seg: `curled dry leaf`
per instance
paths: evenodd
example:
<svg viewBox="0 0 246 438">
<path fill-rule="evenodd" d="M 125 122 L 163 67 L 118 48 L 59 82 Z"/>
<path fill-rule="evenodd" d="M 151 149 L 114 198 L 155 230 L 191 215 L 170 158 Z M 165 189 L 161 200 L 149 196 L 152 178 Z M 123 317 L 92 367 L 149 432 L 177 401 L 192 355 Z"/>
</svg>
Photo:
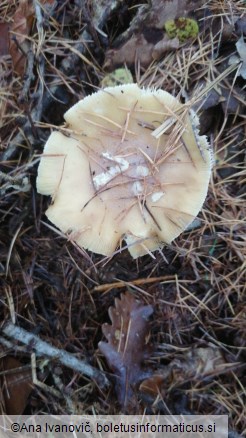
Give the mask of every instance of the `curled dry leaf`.
<svg viewBox="0 0 246 438">
<path fill-rule="evenodd" d="M 147 337 L 149 329 L 148 324 L 148 317 L 152 314 L 153 310 L 152 306 L 147 306 L 137 300 L 129 293 L 121 294 L 121 299 L 115 299 L 115 308 L 109 307 L 109 316 L 113 325 L 104 324 L 102 330 L 108 342 L 99 342 L 99 348 L 106 358 L 109 366 L 117 376 L 116 387 L 117 396 L 121 406 L 128 407 L 134 395 L 134 389 L 139 381 L 146 376 L 142 369 L 142 363 L 147 354 Z"/>
<path fill-rule="evenodd" d="M 153 396 L 156 396 L 164 390 L 173 386 L 176 386 L 192 380 L 202 380 L 217 375 L 226 369 L 229 365 L 226 364 L 221 352 L 217 347 L 212 345 L 206 348 L 192 348 L 186 351 L 179 357 L 170 362 L 170 364 L 149 378 L 143 381 L 140 386 L 140 390 Z"/>
</svg>

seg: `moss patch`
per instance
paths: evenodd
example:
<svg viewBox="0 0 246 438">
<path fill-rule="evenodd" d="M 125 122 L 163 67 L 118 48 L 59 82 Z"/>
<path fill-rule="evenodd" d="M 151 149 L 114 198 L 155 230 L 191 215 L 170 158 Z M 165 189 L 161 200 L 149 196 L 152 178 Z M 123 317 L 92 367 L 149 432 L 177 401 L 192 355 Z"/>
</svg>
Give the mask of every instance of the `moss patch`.
<svg viewBox="0 0 246 438">
<path fill-rule="evenodd" d="M 181 17 L 174 20 L 169 20 L 165 23 L 164 27 L 169 37 L 172 38 L 178 37 L 178 39 L 182 42 L 186 41 L 187 39 L 196 37 L 197 36 L 199 32 L 199 28 L 197 23 L 194 19 L 182 17 Z"/>
<path fill-rule="evenodd" d="M 101 82 L 101 87 L 104 88 L 106 87 L 120 85 L 129 83 L 133 83 L 133 78 L 131 73 L 129 69 L 125 68 L 119 68 L 113 71 L 113 72 L 106 75 Z"/>
</svg>

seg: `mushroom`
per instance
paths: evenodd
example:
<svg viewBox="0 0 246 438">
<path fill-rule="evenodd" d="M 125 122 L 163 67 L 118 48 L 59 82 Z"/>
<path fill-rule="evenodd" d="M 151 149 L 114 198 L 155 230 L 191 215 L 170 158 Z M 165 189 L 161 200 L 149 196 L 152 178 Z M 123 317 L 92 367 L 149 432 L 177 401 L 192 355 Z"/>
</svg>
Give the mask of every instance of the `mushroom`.
<svg viewBox="0 0 246 438">
<path fill-rule="evenodd" d="M 51 195 L 52 201 L 46 213 L 48 219 L 81 247 L 106 256 L 111 256 L 119 245 L 122 250 L 122 241 L 125 241 L 132 257 L 136 258 L 163 247 L 165 243 L 169 244 L 176 237 L 191 223 L 202 207 L 207 193 L 211 170 L 212 156 L 210 148 L 205 136 L 199 136 L 197 115 L 190 110 L 189 106 L 180 104 L 178 100 L 164 90 L 148 89 L 141 89 L 136 83 L 112 87 L 108 87 L 84 98 L 65 113 L 66 127 L 52 133 L 47 142 L 38 168 L 37 187 L 38 192 L 45 195 Z"/>
</svg>

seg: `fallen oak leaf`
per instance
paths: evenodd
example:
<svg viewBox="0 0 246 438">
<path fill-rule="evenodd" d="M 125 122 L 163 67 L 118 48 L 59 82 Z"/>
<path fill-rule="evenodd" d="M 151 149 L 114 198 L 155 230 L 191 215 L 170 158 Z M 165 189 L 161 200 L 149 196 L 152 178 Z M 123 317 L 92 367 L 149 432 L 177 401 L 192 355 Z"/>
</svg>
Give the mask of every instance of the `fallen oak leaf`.
<svg viewBox="0 0 246 438">
<path fill-rule="evenodd" d="M 146 377 L 146 373 L 142 370 L 142 363 L 147 355 L 147 344 L 146 339 L 149 331 L 148 322 L 148 318 L 153 312 L 152 306 L 147 306 L 137 300 L 129 293 L 121 294 L 121 299 L 115 299 L 115 308 L 109 307 L 109 316 L 113 325 L 105 324 L 102 326 L 102 330 L 108 342 L 100 342 L 98 347 L 106 358 L 109 366 L 117 376 L 116 387 L 116 391 L 118 399 L 122 407 L 128 407 L 131 401 L 134 397 L 134 389 L 138 383 Z"/>
</svg>

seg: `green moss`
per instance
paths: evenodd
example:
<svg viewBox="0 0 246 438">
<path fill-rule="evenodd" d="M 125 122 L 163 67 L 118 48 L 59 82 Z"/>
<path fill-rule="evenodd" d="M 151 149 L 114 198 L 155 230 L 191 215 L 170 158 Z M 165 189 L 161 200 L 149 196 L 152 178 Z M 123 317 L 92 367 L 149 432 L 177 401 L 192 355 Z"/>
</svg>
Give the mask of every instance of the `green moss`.
<svg viewBox="0 0 246 438">
<path fill-rule="evenodd" d="M 106 75 L 105 76 L 101 82 L 101 87 L 103 88 L 111 86 L 120 85 L 122 84 L 133 83 L 133 78 L 131 73 L 129 69 L 125 68 L 119 68 L 114 71 L 113 72 Z"/>
<path fill-rule="evenodd" d="M 182 17 L 180 17 L 174 20 L 168 20 L 165 24 L 164 26 L 169 38 L 173 38 L 178 37 L 181 43 L 182 42 L 186 41 L 187 39 L 196 37 L 197 36 L 199 32 L 199 28 L 197 23 L 194 19 Z"/>
</svg>

